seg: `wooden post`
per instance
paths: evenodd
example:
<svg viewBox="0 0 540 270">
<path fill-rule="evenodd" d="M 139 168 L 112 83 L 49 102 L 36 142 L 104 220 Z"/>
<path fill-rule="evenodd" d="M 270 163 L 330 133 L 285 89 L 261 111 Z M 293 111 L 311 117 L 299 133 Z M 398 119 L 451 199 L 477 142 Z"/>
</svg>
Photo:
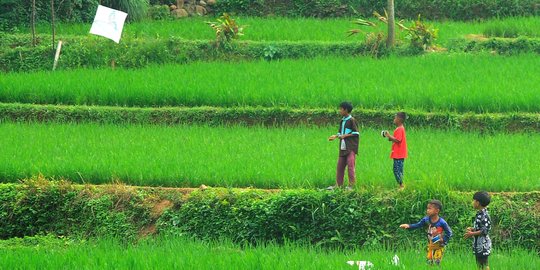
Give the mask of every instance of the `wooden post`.
<svg viewBox="0 0 540 270">
<path fill-rule="evenodd" d="M 63 41 L 59 40 L 58 45 L 56 49 L 56 50 L 53 66 L 53 72 L 56 69 L 60 54 L 60 53 L 62 46 L 62 42 Z"/>
<path fill-rule="evenodd" d="M 395 43 L 395 29 L 394 4 L 394 0 L 388 0 L 388 7 L 387 5 L 388 13 L 388 21 L 387 19 L 388 26 L 388 30 L 387 43 L 386 41 L 387 48 L 393 48 Z"/>
<path fill-rule="evenodd" d="M 31 22 L 32 40 L 32 45 L 35 46 L 36 46 L 35 26 L 36 6 L 36 0 L 32 0 L 32 13 Z"/>
<path fill-rule="evenodd" d="M 52 36 L 52 48 L 54 51 L 55 39 L 55 19 L 54 4 L 54 0 L 51 0 L 51 18 Z"/>
</svg>

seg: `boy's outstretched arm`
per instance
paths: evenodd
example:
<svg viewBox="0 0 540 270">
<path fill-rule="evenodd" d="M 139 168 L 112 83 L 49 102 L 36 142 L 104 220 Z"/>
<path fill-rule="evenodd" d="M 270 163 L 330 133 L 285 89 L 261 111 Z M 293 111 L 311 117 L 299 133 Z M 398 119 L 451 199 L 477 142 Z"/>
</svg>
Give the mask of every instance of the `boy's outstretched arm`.
<svg viewBox="0 0 540 270">
<path fill-rule="evenodd" d="M 400 228 L 407 229 L 415 229 L 423 227 L 426 224 L 428 217 L 423 217 L 419 222 L 412 224 L 402 224 L 401 223 Z"/>
</svg>

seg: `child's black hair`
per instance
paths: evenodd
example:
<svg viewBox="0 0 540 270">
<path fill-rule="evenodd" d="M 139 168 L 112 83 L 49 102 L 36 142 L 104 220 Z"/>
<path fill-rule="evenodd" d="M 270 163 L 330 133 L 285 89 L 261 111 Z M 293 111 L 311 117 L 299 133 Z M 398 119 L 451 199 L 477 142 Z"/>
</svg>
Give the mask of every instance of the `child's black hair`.
<svg viewBox="0 0 540 270">
<path fill-rule="evenodd" d="M 396 112 L 396 116 L 402 120 L 402 122 L 406 122 L 405 121 L 407 117 L 406 113 L 402 111 L 397 113 Z"/>
<path fill-rule="evenodd" d="M 340 103 L 339 107 L 344 109 L 349 113 L 351 113 L 353 109 L 353 107 L 351 103 L 346 101 Z"/>
<path fill-rule="evenodd" d="M 478 191 L 473 195 L 473 199 L 479 202 L 481 206 L 485 207 L 489 205 L 491 200 L 491 198 L 489 194 L 485 191 Z"/>
<path fill-rule="evenodd" d="M 438 209 L 439 209 L 440 212 L 442 212 L 443 205 L 442 205 L 441 201 L 437 200 L 432 200 L 427 204 L 433 205 Z"/>
</svg>

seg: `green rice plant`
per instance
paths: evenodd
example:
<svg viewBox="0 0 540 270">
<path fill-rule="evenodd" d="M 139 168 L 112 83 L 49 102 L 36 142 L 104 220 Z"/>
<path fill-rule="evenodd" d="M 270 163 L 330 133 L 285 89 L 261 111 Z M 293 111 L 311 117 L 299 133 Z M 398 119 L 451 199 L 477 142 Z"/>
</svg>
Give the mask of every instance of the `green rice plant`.
<svg viewBox="0 0 540 270">
<path fill-rule="evenodd" d="M 0 148 L 4 154 L 0 156 L 0 179 L 4 182 L 14 182 L 20 179 L 40 174 L 48 177 L 63 178 L 76 182 L 97 184 L 118 181 L 136 185 L 186 187 L 197 187 L 203 184 L 213 186 L 275 188 L 323 188 L 335 183 L 335 169 L 338 152 L 338 144 L 327 141 L 327 137 L 336 132 L 337 127 L 331 126 L 315 127 L 275 128 L 203 125 L 185 126 L 70 124 L 38 124 L 4 123 L 0 125 Z M 537 134 L 502 134 L 490 135 L 441 130 L 417 129 L 411 126 L 408 130 L 409 159 L 405 161 L 405 184 L 412 187 L 426 186 L 462 190 L 486 189 L 492 191 L 528 191 L 540 189 L 540 168 L 537 164 L 536 152 L 525 149 L 538 149 L 540 141 Z M 380 137 L 380 130 L 361 128 L 360 147 L 356 168 L 358 185 L 391 188 L 395 187 L 390 150 L 392 144 Z M 388 128 L 392 128 L 391 119 L 388 119 Z"/>
<path fill-rule="evenodd" d="M 143 240 L 136 244 L 125 245 L 114 240 L 102 239 L 85 242 L 73 242 L 68 244 L 60 239 L 55 247 L 50 239 L 43 240 L 48 244 L 41 246 L 16 245 L 9 248 L 0 248 L 0 268 L 5 269 L 168 269 L 319 269 L 355 269 L 359 266 L 350 266 L 347 261 L 371 261 L 376 269 L 430 269 L 425 263 L 423 248 L 413 249 L 389 250 L 382 248 L 347 250 L 325 250 L 312 246 L 296 243 L 288 243 L 284 245 L 269 244 L 254 246 L 241 246 L 233 244 L 226 240 L 215 242 L 202 242 L 181 237 L 160 238 Z M 498 269 L 534 269 L 540 267 L 540 259 L 533 251 L 517 249 L 515 250 L 495 250 L 490 258 L 490 267 Z M 475 265 L 474 257 L 469 250 L 453 249 L 449 247 L 441 264 L 446 269 L 473 269 Z M 392 259 L 397 254 L 400 260 L 398 266 L 392 265 Z"/>
<path fill-rule="evenodd" d="M 540 34 L 538 30 L 540 26 L 540 22 L 530 19 L 526 20 L 522 20 L 515 18 L 507 18 L 509 19 L 493 20 L 489 21 L 485 23 L 484 29 L 482 33 L 486 37 L 516 38 L 520 36 L 529 37 L 536 37 L 540 36 Z"/>
<path fill-rule="evenodd" d="M 268 107 L 279 106 L 318 108 L 334 108 L 343 100 L 351 100 L 355 106 L 371 109 L 411 109 L 428 111 L 487 112 L 540 112 L 540 96 L 537 91 L 540 80 L 540 69 L 539 58 L 535 55 L 520 55 L 511 57 L 487 55 L 449 54 L 431 54 L 419 57 L 392 57 L 380 60 L 365 57 L 357 59 L 345 58 L 324 58 L 304 60 L 295 60 L 243 62 L 199 62 L 183 65 L 164 65 L 135 70 L 86 69 L 67 71 L 4 74 L 0 78 L 0 102 L 9 103 L 68 104 L 83 105 L 138 106 L 205 106 L 230 107 L 247 105 Z"/>
</svg>

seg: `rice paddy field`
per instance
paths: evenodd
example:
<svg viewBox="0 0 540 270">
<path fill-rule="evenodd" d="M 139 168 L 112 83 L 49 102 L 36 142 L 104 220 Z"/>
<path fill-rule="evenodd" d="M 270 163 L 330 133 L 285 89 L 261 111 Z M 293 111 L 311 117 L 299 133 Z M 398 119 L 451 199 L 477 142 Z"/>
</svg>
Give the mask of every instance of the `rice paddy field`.
<svg viewBox="0 0 540 270">
<path fill-rule="evenodd" d="M 540 59 L 537 54 L 526 53 L 504 56 L 493 53 L 461 53 L 441 51 L 411 57 L 395 55 L 380 59 L 365 57 L 238 61 L 200 62 L 178 65 L 156 65 L 138 69 L 84 69 L 0 74 L 0 103 L 135 107 L 235 107 L 335 108 L 344 100 L 351 101 L 356 108 L 379 110 L 481 114 L 494 112 L 511 116 L 519 114 L 540 115 Z M 175 125 L 153 125 L 78 123 L 0 122 L 0 183 L 15 182 L 40 175 L 48 179 L 65 179 L 78 183 L 103 184 L 112 182 L 143 186 L 188 187 L 252 187 L 266 189 L 322 189 L 335 183 L 338 143 L 326 139 L 336 132 L 340 117 L 336 113 L 336 126 L 276 126 L 210 125 L 203 123 Z M 0 269 L 356 269 L 346 261 L 371 261 L 377 269 L 433 269 L 426 265 L 423 242 L 395 250 L 377 243 L 354 249 L 340 250 L 293 242 L 241 246 L 226 239 L 210 241 L 193 240 L 190 235 L 168 236 L 158 234 L 154 237 L 139 237 L 131 242 L 120 239 L 71 239 L 69 235 L 0 240 Z M 540 168 L 537 155 L 540 151 L 540 134 L 523 132 L 498 132 L 486 133 L 407 126 L 408 158 L 405 163 L 405 190 L 431 190 L 513 192 L 532 194 L 540 190 Z M 352 23 L 353 18 L 330 19 L 296 18 L 263 18 L 237 17 L 239 24 L 248 26 L 241 40 L 266 41 L 284 41 L 359 42 L 363 35 L 348 37 L 346 31 L 358 27 Z M 436 43 L 444 47 L 455 39 L 494 37 L 524 37 L 536 39 L 540 37 L 540 17 L 495 19 L 475 22 L 438 21 L 433 23 L 441 35 Z M 370 126 L 360 127 L 360 148 L 356 163 L 357 188 L 396 189 L 390 156 L 391 143 L 380 136 L 380 130 Z M 131 23 L 124 27 L 123 39 L 155 39 L 177 37 L 187 40 L 212 40 L 216 35 L 205 22 L 215 19 L 201 18 Z M 539 250 L 503 250 L 496 246 L 490 258 L 491 269 L 538 269 L 540 264 Z M 450 242 L 441 269 L 475 269 L 474 257 L 469 249 L 453 248 Z M 57 38 L 88 35 L 90 25 L 57 22 Z M 32 215 L 42 208 L 23 208 L 16 214 L 25 217 L 19 230 L 34 235 Z M 0 224 L 13 216 L 3 200 L 18 192 L 0 198 Z M 111 227 L 139 216 L 125 216 L 120 212 L 111 221 Z M 499 217 L 498 231 L 504 239 L 509 217 Z M 89 203 L 89 207 L 108 207 L 107 195 Z M 50 24 L 37 26 L 37 34 L 50 34 Z M 523 225 L 529 235 L 538 235 L 536 226 Z M 378 28 L 363 28 L 366 32 L 383 31 L 385 26 L 379 22 Z M 159 216 L 144 217 L 146 224 L 154 224 Z M 508 239 L 519 239 L 519 230 L 509 232 Z M 391 259 L 397 253 L 401 264 L 391 265 Z M 387 130 L 394 129 L 392 119 L 386 119 Z M 524 197 L 532 202 L 531 209 L 537 210 L 540 203 Z M 29 29 L 22 27 L 13 32 L 29 33 Z M 35 221 L 44 223 L 47 212 Z M 17 192 L 7 186 L 3 192 Z"/>
<path fill-rule="evenodd" d="M 85 242 L 51 241 L 42 245 L 29 244 L 5 245 L 0 248 L 0 268 L 5 269 L 197 269 L 355 269 L 359 266 L 350 266 L 347 261 L 369 261 L 375 266 L 371 269 L 433 269 L 425 264 L 423 248 L 394 251 L 382 248 L 344 251 L 334 250 L 324 250 L 308 245 L 290 243 L 283 245 L 268 244 L 257 246 L 241 247 L 226 241 L 204 243 L 179 237 L 167 238 L 149 239 L 136 244 L 125 245 L 113 240 L 102 240 Z M 495 269 L 530 269 L 540 263 L 540 258 L 529 250 L 497 250 L 490 257 L 490 266 Z M 474 257 L 469 250 L 453 250 L 449 248 L 444 257 L 441 269 L 473 269 L 475 264 Z M 400 260 L 398 265 L 392 265 L 392 259 L 397 254 Z"/>
<path fill-rule="evenodd" d="M 202 184 L 214 186 L 273 188 L 323 188 L 334 183 L 338 143 L 326 141 L 338 128 L 333 126 L 280 128 L 190 125 L 186 126 L 157 126 L 77 124 L 37 124 L 3 123 L 0 127 L 0 148 L 4 154 L 0 156 L 0 179 L 6 183 L 41 174 L 48 177 L 65 178 L 73 181 L 99 184 L 119 181 L 135 185 L 186 187 L 196 187 Z M 488 189 L 492 191 L 517 191 L 538 190 L 540 186 L 536 154 L 540 148 L 540 138 L 538 134 L 501 134 L 487 135 L 449 131 L 411 128 L 407 132 L 410 158 L 406 161 L 406 184 L 412 186 L 444 186 L 451 189 L 460 190 Z M 357 158 L 357 177 L 359 185 L 379 186 L 391 188 L 395 186 L 392 170 L 392 162 L 389 157 L 391 144 L 379 136 L 381 131 L 362 127 L 359 154 Z"/>
<path fill-rule="evenodd" d="M 348 37 L 347 31 L 354 28 L 359 28 L 367 32 L 383 31 L 386 25 L 370 18 L 369 19 L 378 24 L 376 28 L 366 27 L 359 27 L 351 22 L 357 18 L 324 19 L 326 20 L 310 18 L 247 18 L 238 17 L 237 22 L 241 25 L 245 25 L 243 40 L 268 41 L 279 41 L 283 40 L 294 41 L 358 41 L 364 39 L 360 36 Z M 463 38 L 468 35 L 505 36 L 515 37 L 520 36 L 539 37 L 540 17 L 519 17 L 515 18 L 494 19 L 477 22 L 461 22 L 457 21 L 427 22 L 440 30 L 438 43 L 445 44 L 452 39 Z M 124 38 L 167 38 L 171 36 L 179 37 L 189 40 L 211 40 L 216 36 L 205 22 L 215 20 L 211 18 L 191 18 L 183 20 L 139 22 L 126 25 L 123 35 Z M 66 24 L 59 23 L 56 30 L 59 37 L 66 36 L 73 36 L 88 35 L 90 26 L 86 24 Z M 37 33 L 50 33 L 50 25 L 44 24 L 37 27 Z M 20 30 L 26 32 L 30 30 L 25 28 Z M 406 21 L 406 26 L 412 23 Z"/>
<path fill-rule="evenodd" d="M 3 74 L 0 78 L 0 102 L 10 102 L 52 104 L 73 104 L 127 106 L 246 106 L 264 106 L 319 107 L 334 108 L 344 99 L 350 100 L 358 107 L 378 109 L 412 109 L 429 111 L 488 112 L 540 112 L 540 96 L 537 89 L 540 81 L 540 58 L 536 55 L 500 56 L 464 54 L 433 54 L 419 57 L 396 57 L 380 60 L 369 58 L 325 58 L 305 60 L 287 60 L 275 62 L 258 61 L 250 62 L 200 62 L 184 65 L 155 66 L 137 70 L 94 70 L 86 69 L 69 71 Z"/>
</svg>

